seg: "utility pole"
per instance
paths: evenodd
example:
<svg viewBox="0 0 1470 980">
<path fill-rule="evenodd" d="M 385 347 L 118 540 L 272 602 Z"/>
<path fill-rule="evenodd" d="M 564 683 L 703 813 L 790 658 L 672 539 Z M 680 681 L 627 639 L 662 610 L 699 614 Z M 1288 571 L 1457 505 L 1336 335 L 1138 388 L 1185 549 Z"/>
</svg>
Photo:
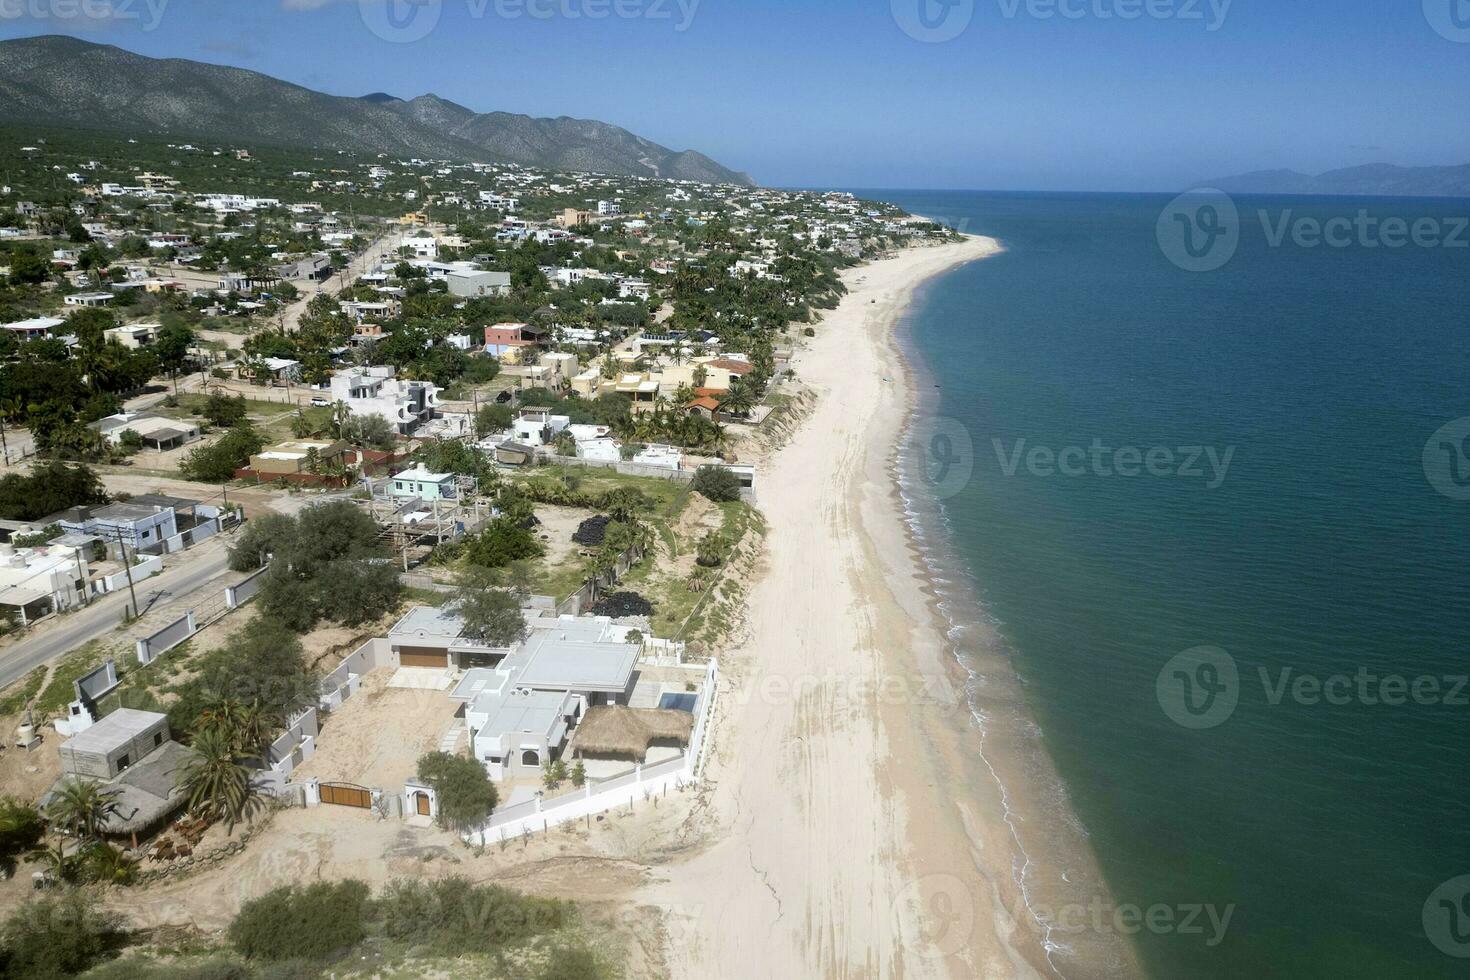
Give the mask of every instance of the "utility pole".
<svg viewBox="0 0 1470 980">
<path fill-rule="evenodd" d="M 108 534 L 115 539 L 119 546 L 132 602 L 133 614 L 135 618 L 142 613 L 137 600 L 134 583 L 131 573 L 131 562 L 129 558 L 123 536 L 125 531 L 120 527 L 109 528 Z"/>
</svg>

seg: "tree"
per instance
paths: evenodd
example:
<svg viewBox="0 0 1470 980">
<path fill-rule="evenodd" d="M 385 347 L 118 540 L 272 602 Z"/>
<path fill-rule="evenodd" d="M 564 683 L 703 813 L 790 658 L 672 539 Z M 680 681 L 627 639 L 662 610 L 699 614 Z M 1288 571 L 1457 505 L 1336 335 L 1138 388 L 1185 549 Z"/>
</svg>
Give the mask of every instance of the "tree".
<svg viewBox="0 0 1470 980">
<path fill-rule="evenodd" d="M 215 392 L 207 398 L 203 411 L 204 416 L 214 425 L 222 427 L 231 427 L 245 418 L 247 414 L 246 400 L 242 394 L 232 397 L 221 392 Z"/>
<path fill-rule="evenodd" d="M 10 473 L 0 478 L 0 519 L 28 521 L 47 516 L 72 507 L 106 503 L 109 499 L 97 474 L 87 467 L 52 461 L 36 466 L 30 474 Z"/>
<path fill-rule="evenodd" d="M 46 818 L 53 825 L 84 842 L 99 839 L 103 828 L 109 818 L 118 813 L 117 790 L 108 789 L 95 780 L 79 777 L 73 777 L 64 781 L 61 788 L 47 805 L 45 811 Z"/>
<path fill-rule="evenodd" d="M 498 794 L 483 765 L 474 759 L 434 751 L 420 758 L 416 775 L 434 790 L 437 802 L 438 821 L 445 828 L 463 832 L 480 825 L 490 816 L 498 802 Z"/>
<path fill-rule="evenodd" d="M 295 518 L 269 519 L 247 529 L 231 559 L 235 567 L 248 568 L 267 552 L 275 557 L 263 583 L 259 600 L 266 613 L 294 630 L 305 631 L 322 617 L 353 625 L 375 618 L 397 604 L 402 587 L 378 537 L 378 525 L 366 512 L 349 501 L 340 500 L 309 507 Z"/>
<path fill-rule="evenodd" d="M 548 760 L 543 766 L 543 785 L 548 789 L 555 789 L 568 778 L 568 770 L 563 760 Z"/>
<path fill-rule="evenodd" d="M 194 756 L 176 774 L 176 783 L 186 796 L 188 809 L 191 813 L 211 819 L 223 819 L 231 833 L 236 824 L 252 815 L 260 804 L 258 789 L 254 786 L 248 769 L 237 761 L 235 747 L 229 735 L 219 727 L 205 727 L 195 734 L 192 745 Z"/>
<path fill-rule="evenodd" d="M 241 419 L 221 439 L 210 445 L 197 447 L 189 452 L 180 463 L 180 470 L 187 477 L 207 482 L 222 483 L 233 478 L 235 470 L 245 465 L 251 455 L 260 452 L 264 445 L 264 439 L 247 419 Z"/>
<path fill-rule="evenodd" d="M 50 278 L 50 265 L 33 245 L 15 250 L 10 257 L 10 280 L 12 284 L 20 285 L 35 284 L 43 282 Z"/>
<path fill-rule="evenodd" d="M 256 517 L 248 522 L 238 536 L 235 543 L 229 550 L 229 566 L 234 571 L 251 571 L 264 566 L 268 558 L 282 542 L 295 533 L 295 518 L 287 515 L 268 513 Z"/>
<path fill-rule="evenodd" d="M 196 339 L 193 330 L 186 325 L 178 322 L 168 322 L 163 326 L 152 344 L 152 348 L 161 369 L 167 371 L 173 380 L 177 392 L 177 374 L 186 364 L 190 350 Z"/>
<path fill-rule="evenodd" d="M 470 564 L 461 571 L 456 582 L 456 589 L 444 606 L 463 620 L 463 636 L 493 647 L 508 647 L 525 639 L 528 631 L 521 608 L 521 598 L 516 592 L 501 586 L 499 577 L 487 569 Z"/>
<path fill-rule="evenodd" d="M 475 418 L 475 430 L 478 437 L 483 437 L 492 433 L 504 431 L 510 427 L 514 420 L 514 413 L 508 405 L 495 403 L 480 407 Z"/>
<path fill-rule="evenodd" d="M 353 445 L 366 447 L 382 451 L 390 450 L 396 445 L 396 433 L 393 426 L 383 416 L 375 414 L 353 415 L 340 425 L 341 438 Z"/>
<path fill-rule="evenodd" d="M 691 488 L 715 503 L 740 500 L 741 485 L 738 477 L 726 467 L 704 465 L 698 469 L 691 483 Z"/>
<path fill-rule="evenodd" d="M 273 720 L 258 698 L 247 701 L 231 698 L 221 698 L 200 716 L 200 726 L 218 729 L 237 755 L 253 757 L 269 765 L 269 749 L 275 730 Z"/>
</svg>

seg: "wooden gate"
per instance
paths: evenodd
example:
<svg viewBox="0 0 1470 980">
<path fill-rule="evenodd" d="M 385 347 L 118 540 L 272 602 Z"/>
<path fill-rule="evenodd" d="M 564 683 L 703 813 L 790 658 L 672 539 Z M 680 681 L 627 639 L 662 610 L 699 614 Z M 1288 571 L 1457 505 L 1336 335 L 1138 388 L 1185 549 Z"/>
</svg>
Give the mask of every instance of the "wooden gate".
<svg viewBox="0 0 1470 980">
<path fill-rule="evenodd" d="M 332 804 L 361 808 L 371 808 L 371 791 L 365 788 L 349 784 L 338 784 L 324 783 L 319 785 L 321 803 Z"/>
</svg>

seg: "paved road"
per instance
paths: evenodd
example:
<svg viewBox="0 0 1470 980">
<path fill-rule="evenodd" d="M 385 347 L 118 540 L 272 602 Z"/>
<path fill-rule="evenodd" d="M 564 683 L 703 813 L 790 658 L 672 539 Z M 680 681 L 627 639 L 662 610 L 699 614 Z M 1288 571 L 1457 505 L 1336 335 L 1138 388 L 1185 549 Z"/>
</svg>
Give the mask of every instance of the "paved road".
<svg viewBox="0 0 1470 980">
<path fill-rule="evenodd" d="M 90 605 L 67 615 L 45 627 L 43 632 L 0 650 L 0 688 L 8 685 L 35 668 L 111 631 L 120 624 L 124 608 L 130 601 L 126 588 L 93 600 Z M 225 583 L 215 581 L 227 572 L 227 551 L 222 543 L 213 545 L 213 553 L 194 557 L 182 565 L 136 584 L 138 599 L 145 609 L 184 598 L 209 587 L 223 590 Z"/>
</svg>

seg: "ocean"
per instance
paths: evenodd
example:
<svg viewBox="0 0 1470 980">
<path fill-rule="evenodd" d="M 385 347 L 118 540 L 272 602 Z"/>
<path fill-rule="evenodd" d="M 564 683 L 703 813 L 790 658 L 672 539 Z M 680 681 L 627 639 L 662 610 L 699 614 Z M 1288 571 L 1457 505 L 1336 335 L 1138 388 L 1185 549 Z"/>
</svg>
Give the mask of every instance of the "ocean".
<svg viewBox="0 0 1470 980">
<path fill-rule="evenodd" d="M 1000 655 L 1014 672 L 1036 743 L 1062 782 L 1055 792 L 1015 790 L 1017 835 L 1031 855 L 1015 872 L 1026 891 L 1044 895 L 1053 962 L 1064 976 L 1096 976 L 1112 968 L 1087 959 L 1089 932 L 1125 939 L 1150 977 L 1464 977 L 1470 969 L 1470 616 L 1470 235 L 1462 226 L 1470 201 L 1253 198 L 1171 201 L 1169 196 L 888 191 L 857 191 L 1002 242 L 1008 251 L 938 278 L 920 291 L 901 333 L 921 386 L 921 437 L 909 452 L 919 531 L 934 565 L 964 580 L 941 585 L 961 661 L 975 666 Z M 1093 851 L 1106 883 L 1106 903 L 1074 884 L 1037 829 L 1061 820 Z M 983 699 L 987 679 L 980 665 L 971 692 Z"/>
</svg>

